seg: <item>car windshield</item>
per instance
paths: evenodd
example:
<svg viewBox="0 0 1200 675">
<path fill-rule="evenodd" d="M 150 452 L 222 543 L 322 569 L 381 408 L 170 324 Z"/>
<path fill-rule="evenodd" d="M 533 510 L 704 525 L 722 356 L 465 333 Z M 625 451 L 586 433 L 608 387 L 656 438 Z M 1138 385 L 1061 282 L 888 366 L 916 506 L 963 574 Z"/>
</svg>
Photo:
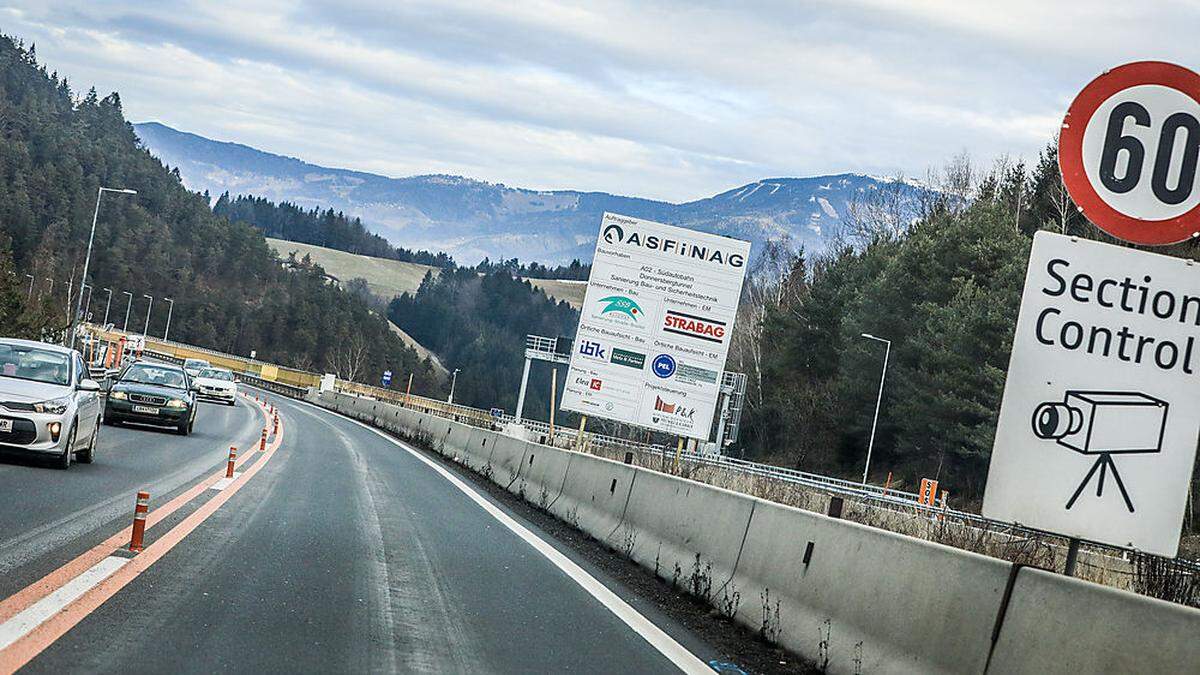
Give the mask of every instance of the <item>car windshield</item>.
<svg viewBox="0 0 1200 675">
<path fill-rule="evenodd" d="M 187 359 L 184 363 L 184 369 L 200 369 L 208 367 L 209 364 L 206 361 L 197 359 Z"/>
<path fill-rule="evenodd" d="M 122 382 L 148 384 L 182 389 L 186 389 L 186 379 L 184 373 L 176 368 L 146 364 L 138 364 L 130 367 L 122 378 Z"/>
<path fill-rule="evenodd" d="M 233 374 L 229 371 L 214 369 L 205 369 L 199 373 L 199 378 L 227 381 L 233 381 Z"/>
<path fill-rule="evenodd" d="M 0 344 L 0 375 L 10 378 L 20 379 L 67 386 L 70 382 L 70 365 L 69 356 L 62 353 L 34 347 L 6 344 Z"/>
</svg>

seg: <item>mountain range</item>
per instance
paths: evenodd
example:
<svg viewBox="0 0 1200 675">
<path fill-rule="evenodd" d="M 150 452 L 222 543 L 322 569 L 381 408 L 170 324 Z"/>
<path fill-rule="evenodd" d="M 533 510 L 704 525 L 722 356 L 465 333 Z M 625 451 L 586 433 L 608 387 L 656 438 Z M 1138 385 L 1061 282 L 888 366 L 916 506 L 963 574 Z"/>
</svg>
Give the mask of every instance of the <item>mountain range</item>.
<svg viewBox="0 0 1200 675">
<path fill-rule="evenodd" d="M 178 169 L 186 187 L 198 192 L 248 194 L 307 207 L 332 208 L 361 218 L 368 228 L 401 247 L 449 252 L 461 263 L 472 264 L 486 257 L 494 261 L 516 257 L 551 264 L 590 260 L 601 215 L 608 211 L 748 240 L 758 249 L 764 241 L 787 235 L 810 250 L 821 250 L 844 222 L 851 204 L 883 189 L 895 189 L 901 200 L 915 206 L 921 187 L 853 173 L 799 178 L 770 178 L 746 184 L 707 198 L 678 204 L 601 192 L 521 189 L 452 175 L 429 175 L 395 178 L 351 170 L 325 167 L 231 142 L 216 141 L 154 122 L 133 125 L 143 145 L 164 163 Z"/>
</svg>

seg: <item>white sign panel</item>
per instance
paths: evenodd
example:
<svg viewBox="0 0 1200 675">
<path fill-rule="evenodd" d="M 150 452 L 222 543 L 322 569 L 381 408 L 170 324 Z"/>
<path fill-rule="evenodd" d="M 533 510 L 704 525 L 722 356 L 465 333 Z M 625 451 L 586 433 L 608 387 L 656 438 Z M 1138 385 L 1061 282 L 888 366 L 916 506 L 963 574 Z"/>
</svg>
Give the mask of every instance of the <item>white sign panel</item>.
<svg viewBox="0 0 1200 675">
<path fill-rule="evenodd" d="M 602 222 L 562 400 L 561 408 L 682 436 L 708 439 L 750 249 L 750 243 L 658 223 L 606 213 Z"/>
<path fill-rule="evenodd" d="M 1200 426 L 1200 329 L 1200 268 L 1186 260 L 1038 231 L 1034 239 L 997 430 L 983 506 L 983 515 L 1075 537 L 1132 548 L 1168 556 L 1176 555 Z"/>
</svg>

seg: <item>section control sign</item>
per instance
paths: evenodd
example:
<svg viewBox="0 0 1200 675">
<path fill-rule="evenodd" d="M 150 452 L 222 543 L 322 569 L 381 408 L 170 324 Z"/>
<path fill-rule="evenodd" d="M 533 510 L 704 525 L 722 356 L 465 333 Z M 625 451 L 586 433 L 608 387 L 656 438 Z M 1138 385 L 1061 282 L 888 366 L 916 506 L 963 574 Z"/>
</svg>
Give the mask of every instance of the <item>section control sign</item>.
<svg viewBox="0 0 1200 675">
<path fill-rule="evenodd" d="M 561 405 L 563 409 L 632 424 L 677 435 L 702 439 L 709 437 L 750 248 L 748 242 L 608 213 L 604 214 Z"/>
<path fill-rule="evenodd" d="M 1176 556 L 1200 427 L 1200 269 L 1186 260 L 1038 231 L 1035 236 L 1012 350 L 983 505 L 983 515 L 1075 537 L 1171 556 Z"/>
</svg>

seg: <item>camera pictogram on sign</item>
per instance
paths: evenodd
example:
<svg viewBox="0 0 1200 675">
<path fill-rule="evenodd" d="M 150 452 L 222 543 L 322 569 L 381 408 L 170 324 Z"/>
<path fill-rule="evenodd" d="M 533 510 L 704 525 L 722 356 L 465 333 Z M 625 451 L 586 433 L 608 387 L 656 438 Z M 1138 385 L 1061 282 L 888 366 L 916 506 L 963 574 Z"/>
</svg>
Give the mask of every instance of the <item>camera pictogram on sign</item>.
<svg viewBox="0 0 1200 675">
<path fill-rule="evenodd" d="M 1062 402 L 1044 402 L 1038 405 L 1032 416 L 1033 432 L 1038 438 L 1055 441 L 1059 445 L 1081 454 L 1096 456 L 1096 460 L 1066 505 L 1067 510 L 1072 508 L 1091 479 L 1099 472 L 1095 496 L 1102 497 L 1107 475 L 1111 474 L 1130 513 L 1136 511 L 1112 455 L 1161 453 L 1168 409 L 1167 402 L 1140 392 L 1094 391 L 1067 391 Z"/>
</svg>

